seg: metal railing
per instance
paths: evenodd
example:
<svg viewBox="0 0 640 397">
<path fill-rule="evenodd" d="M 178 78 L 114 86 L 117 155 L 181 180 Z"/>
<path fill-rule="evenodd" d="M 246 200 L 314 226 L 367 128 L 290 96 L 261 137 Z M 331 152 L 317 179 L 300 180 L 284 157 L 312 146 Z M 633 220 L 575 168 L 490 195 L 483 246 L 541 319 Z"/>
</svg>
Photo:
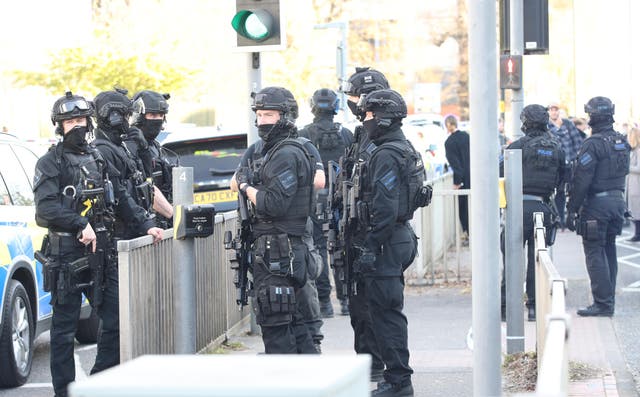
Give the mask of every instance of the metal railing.
<svg viewBox="0 0 640 397">
<path fill-rule="evenodd" d="M 566 287 L 566 279 L 562 278 L 553 264 L 545 243 L 545 229 L 543 225 L 543 213 L 535 213 L 535 241 L 536 263 L 536 319 L 537 317 L 536 332 L 538 368 L 538 375 L 535 395 L 546 396 L 566 396 L 568 391 L 568 363 L 569 351 L 568 347 L 569 327 L 569 316 L 566 311 L 565 301 Z"/>
<path fill-rule="evenodd" d="M 183 265 L 172 263 L 173 230 L 165 230 L 162 241 L 154 245 L 150 236 L 142 237 L 118 242 L 120 313 L 120 340 L 121 360 L 126 361 L 144 354 L 174 354 L 173 266 Z M 224 337 L 227 331 L 248 320 L 249 310 L 239 311 L 235 301 L 234 275 L 227 258 L 223 242 L 223 235 L 226 230 L 232 230 L 235 234 L 236 222 L 236 213 L 227 213 L 216 216 L 214 234 L 208 238 L 195 239 L 196 274 L 196 350 L 200 351 L 216 340 Z"/>
<path fill-rule="evenodd" d="M 427 207 L 421 209 L 415 213 L 411 224 L 418 237 L 418 255 L 411 266 L 405 274 L 409 279 L 409 283 L 413 285 L 433 285 L 437 277 L 441 277 L 444 282 L 449 282 L 450 272 L 459 282 L 461 278 L 461 229 L 458 217 L 458 195 L 469 195 L 470 189 L 453 190 L 448 188 L 452 185 L 453 174 L 448 173 L 426 182 L 433 187 L 433 196 L 431 204 Z M 449 268 L 449 249 L 455 245 L 455 268 Z"/>
</svg>

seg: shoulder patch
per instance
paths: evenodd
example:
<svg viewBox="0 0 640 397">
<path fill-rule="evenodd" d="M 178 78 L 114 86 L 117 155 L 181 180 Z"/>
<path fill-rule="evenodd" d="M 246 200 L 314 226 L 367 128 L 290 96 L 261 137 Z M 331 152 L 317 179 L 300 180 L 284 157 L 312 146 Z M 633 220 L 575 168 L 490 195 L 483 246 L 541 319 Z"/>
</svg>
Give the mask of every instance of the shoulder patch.
<svg viewBox="0 0 640 397">
<path fill-rule="evenodd" d="M 592 156 L 588 153 L 584 153 L 579 159 L 581 165 L 585 166 L 591 163 L 593 160 Z"/>
<path fill-rule="evenodd" d="M 296 182 L 296 178 L 292 171 L 293 170 L 288 169 L 278 175 L 277 177 L 280 182 L 285 190 L 287 190 L 291 188 L 295 183 Z"/>
<path fill-rule="evenodd" d="M 33 186 L 38 186 L 43 174 L 39 168 L 37 167 L 36 167 L 33 179 Z"/>
<path fill-rule="evenodd" d="M 395 189 L 398 185 L 398 178 L 393 171 L 394 170 L 388 170 L 380 179 L 380 181 L 387 191 L 391 191 Z"/>
</svg>

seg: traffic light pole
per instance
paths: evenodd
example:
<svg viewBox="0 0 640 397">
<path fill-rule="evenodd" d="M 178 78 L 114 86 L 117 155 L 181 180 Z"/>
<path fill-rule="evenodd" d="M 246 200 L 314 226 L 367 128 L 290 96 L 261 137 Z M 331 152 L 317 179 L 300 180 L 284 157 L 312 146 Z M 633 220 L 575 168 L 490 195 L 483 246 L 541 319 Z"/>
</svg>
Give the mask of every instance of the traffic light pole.
<svg viewBox="0 0 640 397">
<path fill-rule="evenodd" d="M 524 21 L 523 0 L 510 0 L 510 55 L 524 55 Z M 521 124 L 519 118 L 524 106 L 524 90 L 521 88 L 512 90 L 511 106 L 512 114 L 512 133 L 513 141 L 523 136 L 523 134 L 520 128 Z M 524 76 L 522 67 L 522 79 Z"/>
<path fill-rule="evenodd" d="M 497 144 L 487 144 L 487 142 L 497 142 L 498 84 L 496 73 L 498 66 L 497 61 L 496 2 L 491 0 L 475 0 L 469 2 L 469 33 L 469 83 L 471 127 L 470 141 L 471 179 L 474 183 L 470 197 L 472 274 L 472 325 L 474 345 L 473 358 L 473 396 L 500 396 L 502 392 L 501 382 L 500 299 L 499 213 L 498 166 L 499 149 Z"/>
<path fill-rule="evenodd" d="M 262 86 L 261 57 L 259 52 L 249 52 L 248 55 L 248 93 L 256 93 L 261 90 Z M 247 134 L 247 147 L 254 143 L 259 139 L 257 128 L 255 124 L 256 116 L 249 105 L 249 112 Z M 251 104 L 252 99 L 250 101 Z"/>
</svg>

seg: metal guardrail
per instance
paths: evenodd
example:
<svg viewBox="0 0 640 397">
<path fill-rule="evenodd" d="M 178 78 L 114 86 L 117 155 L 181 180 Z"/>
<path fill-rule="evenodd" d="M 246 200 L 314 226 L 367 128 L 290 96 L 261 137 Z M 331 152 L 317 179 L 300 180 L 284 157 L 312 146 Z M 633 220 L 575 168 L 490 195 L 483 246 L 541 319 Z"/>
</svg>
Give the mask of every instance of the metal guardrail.
<svg viewBox="0 0 640 397">
<path fill-rule="evenodd" d="M 535 224 L 536 280 L 536 316 L 538 320 L 536 325 L 538 376 L 535 395 L 544 396 L 566 396 L 568 392 L 568 380 L 569 376 L 568 365 L 569 349 L 568 351 L 569 321 L 570 317 L 567 313 L 565 304 L 566 284 L 566 279 L 562 278 L 553 264 L 545 243 L 545 229 L 543 225 L 543 213 L 534 213 Z"/>
<path fill-rule="evenodd" d="M 156 245 L 152 244 L 152 238 L 148 236 L 118 242 L 120 313 L 120 342 L 121 358 L 123 362 L 144 354 L 174 354 L 174 350 L 173 267 L 181 264 L 172 264 L 173 229 L 164 231 L 163 239 Z M 223 235 L 226 230 L 232 230 L 235 234 L 236 222 L 236 213 L 216 215 L 214 234 L 208 238 L 195 239 L 196 275 L 196 350 L 200 351 L 217 339 L 221 338 L 231 329 L 248 320 L 249 313 L 248 309 L 239 312 L 235 300 L 234 275 L 227 258 L 223 243 Z"/>
<path fill-rule="evenodd" d="M 453 175 L 449 173 L 427 181 L 433 188 L 433 196 L 431 204 L 427 207 L 422 208 L 415 213 L 411 224 L 418 237 L 418 255 L 409 269 L 405 273 L 408 277 L 408 283 L 412 285 L 434 285 L 437 274 L 441 275 L 445 282 L 449 281 L 450 272 L 454 271 L 454 276 L 459 282 L 461 278 L 461 229 L 458 217 L 458 203 L 457 196 L 463 194 L 469 195 L 469 189 L 453 190 L 448 188 L 452 185 Z M 449 249 L 455 245 L 456 269 L 449 269 Z"/>
</svg>

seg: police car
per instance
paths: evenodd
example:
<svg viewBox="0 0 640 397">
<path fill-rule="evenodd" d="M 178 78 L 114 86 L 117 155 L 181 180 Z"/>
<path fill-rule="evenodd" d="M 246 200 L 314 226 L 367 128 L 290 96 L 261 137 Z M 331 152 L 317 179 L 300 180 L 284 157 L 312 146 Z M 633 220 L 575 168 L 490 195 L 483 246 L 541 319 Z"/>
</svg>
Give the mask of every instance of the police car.
<svg viewBox="0 0 640 397">
<path fill-rule="evenodd" d="M 194 187 L 194 204 L 201 204 L 212 203 L 218 213 L 237 209 L 237 192 L 232 192 L 229 187 L 231 179 L 247 147 L 247 137 L 245 133 L 219 131 L 216 127 L 190 127 L 164 134 L 161 144 L 164 148 L 169 149 L 167 153 L 172 163 L 176 163 L 177 156 L 179 165 L 185 167 L 193 167 Z"/>
<path fill-rule="evenodd" d="M 39 249 L 46 230 L 37 226 L 35 222 L 35 208 L 32 186 L 33 175 L 38 157 L 30 147 L 13 136 L 0 134 L 0 215 L 0 386 L 7 387 L 19 386 L 26 382 L 31 370 L 33 351 L 33 341 L 40 334 L 50 329 L 52 312 L 50 302 L 50 293 L 43 292 L 43 265 L 34 259 L 34 251 Z M 82 343 L 96 342 L 98 317 L 93 313 L 89 305 L 85 304 L 82 311 L 81 322 L 76 338 Z"/>
</svg>

